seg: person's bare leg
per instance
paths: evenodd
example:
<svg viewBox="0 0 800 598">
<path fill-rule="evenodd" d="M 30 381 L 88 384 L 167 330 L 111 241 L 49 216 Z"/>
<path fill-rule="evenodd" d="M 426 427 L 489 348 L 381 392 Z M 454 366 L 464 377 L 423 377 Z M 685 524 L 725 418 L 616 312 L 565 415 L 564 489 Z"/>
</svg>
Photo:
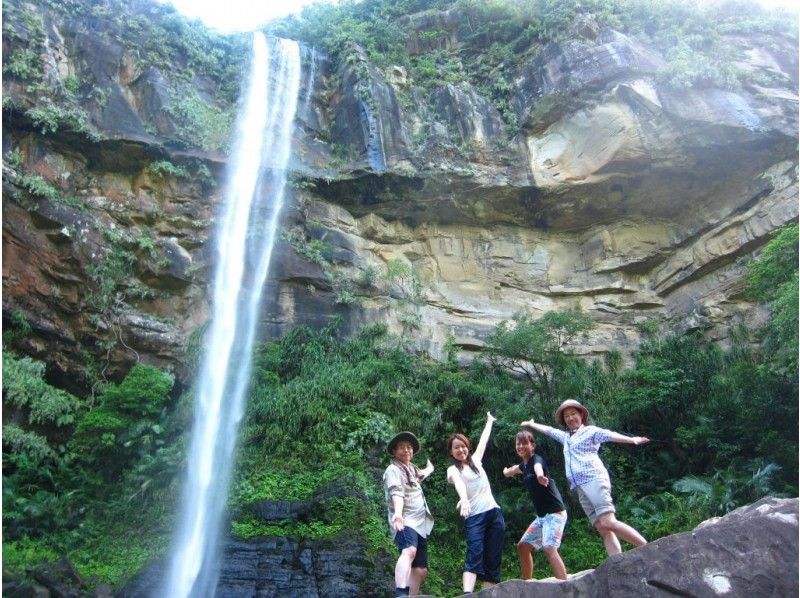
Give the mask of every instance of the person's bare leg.
<svg viewBox="0 0 800 598">
<path fill-rule="evenodd" d="M 557 548 L 550 546 L 548 547 L 543 547 L 543 551 L 547 557 L 553 573 L 556 578 L 562 580 L 566 580 L 567 578 L 566 568 Z"/>
<path fill-rule="evenodd" d="M 409 582 L 410 589 L 409 596 L 415 596 L 419 594 L 419 590 L 428 572 L 428 568 L 416 567 L 412 567 Z"/>
<path fill-rule="evenodd" d="M 473 592 L 476 582 L 477 578 L 477 574 L 470 572 L 463 572 L 462 579 L 462 587 L 464 592 Z"/>
<path fill-rule="evenodd" d="M 485 580 L 484 579 L 481 583 L 481 590 L 485 589 L 498 585 L 494 582 L 489 581 Z"/>
<path fill-rule="evenodd" d="M 599 517 L 594 525 L 598 532 L 603 537 L 607 552 L 609 555 L 621 553 L 621 546 L 617 537 L 618 536 L 635 546 L 641 546 L 647 544 L 647 540 L 632 527 L 622 522 L 618 521 L 613 513 L 605 513 Z"/>
<path fill-rule="evenodd" d="M 602 538 L 605 546 L 606 551 L 609 556 L 621 553 L 622 551 L 621 546 L 617 537 L 612 531 L 603 525 L 602 517 L 595 522 L 594 527 Z"/>
<path fill-rule="evenodd" d="M 411 565 L 416 555 L 416 546 L 409 546 L 402 550 L 400 556 L 397 561 L 395 569 L 395 586 L 398 588 L 402 588 L 409 587 L 411 574 Z"/>
<path fill-rule="evenodd" d="M 647 540 L 635 529 L 629 525 L 616 519 L 615 515 L 613 513 L 609 513 L 609 521 L 607 525 L 618 537 L 635 546 L 642 546 L 647 544 Z"/>
<path fill-rule="evenodd" d="M 532 578 L 534 566 L 533 547 L 529 544 L 525 542 L 518 542 L 517 547 L 519 558 L 521 574 L 521 579 L 528 580 Z"/>
</svg>

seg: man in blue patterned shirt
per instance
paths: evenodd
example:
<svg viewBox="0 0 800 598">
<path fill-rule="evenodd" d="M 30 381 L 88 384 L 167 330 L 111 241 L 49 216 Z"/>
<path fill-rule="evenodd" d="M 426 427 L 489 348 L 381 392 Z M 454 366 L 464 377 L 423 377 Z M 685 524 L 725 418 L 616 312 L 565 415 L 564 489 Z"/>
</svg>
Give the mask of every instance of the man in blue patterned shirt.
<svg viewBox="0 0 800 598">
<path fill-rule="evenodd" d="M 555 418 L 567 431 L 536 423 L 533 419 L 521 423 L 554 439 L 562 444 L 567 478 L 571 489 L 577 491 L 581 506 L 603 539 L 606 550 L 609 555 L 621 553 L 621 547 L 618 536 L 635 546 L 640 546 L 647 543 L 644 537 L 632 527 L 616 519 L 615 508 L 611 495 L 611 486 L 608 472 L 597 453 L 602 443 L 613 442 L 640 445 L 650 441 L 645 437 L 630 437 L 595 426 L 586 424 L 589 417 L 588 409 L 577 401 L 570 399 L 562 403 L 556 411 Z"/>
</svg>

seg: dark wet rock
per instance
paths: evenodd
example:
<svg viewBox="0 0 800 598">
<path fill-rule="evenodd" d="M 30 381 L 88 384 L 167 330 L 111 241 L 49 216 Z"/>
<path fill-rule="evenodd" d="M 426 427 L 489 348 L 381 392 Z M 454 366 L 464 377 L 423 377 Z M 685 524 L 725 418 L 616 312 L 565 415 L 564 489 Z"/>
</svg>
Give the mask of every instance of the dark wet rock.
<svg viewBox="0 0 800 598">
<path fill-rule="evenodd" d="M 290 538 L 261 538 L 245 542 L 228 539 L 222 546 L 222 562 L 216 596 L 223 598 L 251 598 L 256 596 L 275 598 L 350 598 L 354 596 L 386 596 L 391 583 L 390 568 L 393 564 L 386 555 L 369 555 L 365 544 L 342 535 L 329 540 L 297 540 Z M 166 571 L 164 561 L 159 561 L 150 565 L 115 595 L 121 598 L 138 598 L 155 595 L 163 581 Z"/>
</svg>

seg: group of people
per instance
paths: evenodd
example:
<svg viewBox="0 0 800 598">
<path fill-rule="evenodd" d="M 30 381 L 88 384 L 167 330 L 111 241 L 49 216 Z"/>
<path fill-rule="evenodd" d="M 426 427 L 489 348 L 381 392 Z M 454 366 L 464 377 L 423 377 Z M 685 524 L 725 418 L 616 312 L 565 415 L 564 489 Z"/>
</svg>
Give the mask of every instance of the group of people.
<svg viewBox="0 0 800 598">
<path fill-rule="evenodd" d="M 620 538 L 638 547 L 648 542 L 632 527 L 616 519 L 609 475 L 598 454 L 601 443 L 612 442 L 640 445 L 648 442 L 647 437 L 630 437 L 588 424 L 589 411 L 577 400 L 567 400 L 556 410 L 555 419 L 565 430 L 537 423 L 532 419 L 521 423 L 522 429 L 515 436 L 515 450 L 521 461 L 503 469 L 504 477 L 520 476 L 536 510 L 536 516 L 517 544 L 522 579 L 532 579 L 534 550 L 544 551 L 556 579 L 567 580 L 566 568 L 558 551 L 567 519 L 564 502 L 544 459 L 535 453 L 536 441 L 531 429 L 546 435 L 562 444 L 567 478 L 571 490 L 576 491 L 582 508 L 601 537 L 609 555 L 621 552 Z M 462 577 L 462 588 L 465 593 L 474 591 L 478 579 L 484 588 L 499 583 L 505 524 L 501 509 L 495 500 L 482 461 L 495 418 L 487 411 L 487 420 L 474 452 L 468 437 L 460 433 L 452 434 L 446 444 L 453 463 L 447 470 L 447 479 L 455 488 L 458 498 L 456 508 L 465 521 L 467 547 Z M 422 470 L 411 462 L 421 447 L 415 434 L 405 431 L 394 436 L 387 445 L 391 461 L 383 476 L 390 531 L 400 554 L 395 567 L 395 596 L 416 596 L 428 570 L 428 538 L 433 527 L 433 519 L 420 484 L 435 471 L 430 459 Z"/>
</svg>

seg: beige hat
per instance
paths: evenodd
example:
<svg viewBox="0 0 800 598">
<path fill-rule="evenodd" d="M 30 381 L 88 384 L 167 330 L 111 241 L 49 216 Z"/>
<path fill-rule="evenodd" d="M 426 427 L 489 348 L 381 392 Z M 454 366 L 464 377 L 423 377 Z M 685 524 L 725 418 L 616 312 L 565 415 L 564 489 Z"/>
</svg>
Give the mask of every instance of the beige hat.
<svg viewBox="0 0 800 598">
<path fill-rule="evenodd" d="M 570 407 L 578 410 L 582 416 L 582 424 L 586 424 L 589 417 L 588 409 L 576 400 L 572 399 L 568 399 L 559 406 L 555 414 L 555 418 L 557 422 L 566 427 L 563 417 L 563 411 Z"/>
<path fill-rule="evenodd" d="M 413 433 L 406 431 L 402 431 L 395 435 L 388 443 L 387 450 L 390 455 L 393 455 L 396 445 L 401 441 L 407 441 L 411 443 L 415 454 L 419 452 L 420 448 L 420 444 L 418 439 Z"/>
</svg>

